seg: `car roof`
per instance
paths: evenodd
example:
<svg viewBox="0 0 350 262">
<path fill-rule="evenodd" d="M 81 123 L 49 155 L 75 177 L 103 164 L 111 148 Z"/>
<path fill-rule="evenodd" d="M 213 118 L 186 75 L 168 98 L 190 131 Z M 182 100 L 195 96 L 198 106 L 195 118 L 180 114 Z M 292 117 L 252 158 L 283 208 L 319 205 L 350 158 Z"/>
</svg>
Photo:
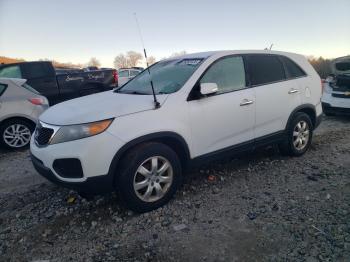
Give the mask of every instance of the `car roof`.
<svg viewBox="0 0 350 262">
<path fill-rule="evenodd" d="M 0 77 L 0 83 L 9 84 L 13 83 L 14 84 L 18 85 L 22 85 L 27 81 L 26 79 L 16 78 L 6 78 Z"/>
<path fill-rule="evenodd" d="M 223 50 L 219 51 L 214 51 L 202 52 L 187 54 L 175 57 L 172 57 L 165 60 L 170 60 L 175 58 L 177 59 L 206 58 L 213 56 L 220 56 L 236 54 L 268 54 L 283 55 L 288 56 L 292 55 L 293 56 L 298 55 L 298 54 L 287 52 L 278 51 L 266 50 Z"/>
</svg>

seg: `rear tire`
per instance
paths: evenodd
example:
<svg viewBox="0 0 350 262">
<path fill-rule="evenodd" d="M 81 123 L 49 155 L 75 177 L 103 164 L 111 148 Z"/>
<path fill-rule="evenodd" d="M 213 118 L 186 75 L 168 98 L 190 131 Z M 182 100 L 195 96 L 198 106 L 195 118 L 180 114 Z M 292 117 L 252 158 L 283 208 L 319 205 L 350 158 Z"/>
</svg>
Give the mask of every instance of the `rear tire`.
<svg viewBox="0 0 350 262">
<path fill-rule="evenodd" d="M 21 119 L 11 119 L 1 124 L 0 129 L 0 145 L 8 149 L 21 149 L 29 147 L 31 136 L 35 128 L 35 125 L 29 121 Z"/>
<path fill-rule="evenodd" d="M 313 131 L 313 126 L 312 122 L 310 118 L 307 114 L 302 112 L 297 112 L 288 126 L 287 131 L 287 139 L 283 142 L 279 144 L 279 149 L 282 155 L 295 156 L 300 156 L 304 154 L 309 148 L 312 141 Z"/>
<path fill-rule="evenodd" d="M 141 144 L 130 151 L 123 157 L 118 173 L 119 174 L 116 180 L 116 187 L 119 194 L 124 205 L 129 209 L 139 213 L 147 212 L 158 208 L 166 204 L 172 198 L 182 181 L 182 170 L 180 161 L 176 153 L 169 147 L 161 143 L 152 142 Z"/>
</svg>

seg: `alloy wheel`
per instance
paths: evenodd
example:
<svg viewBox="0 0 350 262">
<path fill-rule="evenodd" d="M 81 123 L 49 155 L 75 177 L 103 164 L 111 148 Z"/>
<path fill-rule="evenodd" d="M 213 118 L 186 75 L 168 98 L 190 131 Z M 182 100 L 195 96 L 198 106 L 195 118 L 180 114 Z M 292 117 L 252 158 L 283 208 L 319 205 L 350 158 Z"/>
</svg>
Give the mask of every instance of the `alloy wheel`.
<svg viewBox="0 0 350 262">
<path fill-rule="evenodd" d="M 168 191 L 172 184 L 173 180 L 173 168 L 170 163 L 166 158 L 159 156 L 154 156 L 145 160 L 138 168 L 134 176 L 134 180 L 133 184 L 134 190 L 138 198 L 146 202 L 154 202 L 160 200 Z"/>
<path fill-rule="evenodd" d="M 3 139 L 5 143 L 9 146 L 13 148 L 20 148 L 26 146 L 30 141 L 31 136 L 31 132 L 29 128 L 27 126 L 20 124 L 12 124 L 5 129 L 3 135 Z"/>
<path fill-rule="evenodd" d="M 298 150 L 302 150 L 307 146 L 309 139 L 310 130 L 309 126 L 306 121 L 301 120 L 303 121 L 298 122 L 294 129 L 293 134 L 293 143 L 294 147 Z"/>
</svg>

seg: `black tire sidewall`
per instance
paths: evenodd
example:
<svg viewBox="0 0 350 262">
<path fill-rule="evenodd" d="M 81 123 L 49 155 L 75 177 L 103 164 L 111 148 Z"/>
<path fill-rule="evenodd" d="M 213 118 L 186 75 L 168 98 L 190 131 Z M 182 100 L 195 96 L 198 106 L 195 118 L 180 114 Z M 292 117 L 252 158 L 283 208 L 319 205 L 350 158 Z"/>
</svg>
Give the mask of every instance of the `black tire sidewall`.
<svg viewBox="0 0 350 262">
<path fill-rule="evenodd" d="M 36 126 L 28 121 L 27 121 L 20 119 L 13 119 L 6 121 L 0 125 L 0 145 L 8 149 L 16 150 L 20 150 L 26 148 L 28 148 L 30 144 L 30 142 L 24 146 L 22 147 L 12 147 L 7 144 L 6 143 L 4 140 L 4 133 L 7 128 L 12 125 L 16 124 L 20 124 L 26 126 L 30 131 L 32 136 L 35 127 Z"/>
<path fill-rule="evenodd" d="M 295 115 L 289 126 L 287 134 L 288 136 L 288 145 L 291 155 L 296 156 L 300 156 L 304 154 L 308 149 L 309 148 L 312 141 L 313 133 L 313 125 L 311 120 L 309 116 L 305 113 L 300 112 Z M 295 126 L 301 121 L 305 121 L 308 124 L 309 128 L 309 139 L 307 145 L 301 150 L 297 150 L 294 145 L 293 142 L 293 134 Z"/>
<path fill-rule="evenodd" d="M 180 161 L 176 153 L 169 147 L 160 143 L 148 143 L 136 147 L 136 148 L 126 154 L 122 161 L 118 176 L 116 180 L 116 188 L 124 204 L 127 208 L 139 213 L 147 212 L 158 208 L 164 205 L 172 198 L 182 181 L 182 170 Z M 166 158 L 172 166 L 173 170 L 173 182 L 167 193 L 166 193 L 162 199 L 154 202 L 145 202 L 138 198 L 133 188 L 134 176 L 138 167 L 147 159 L 153 156 L 160 156 Z"/>
</svg>

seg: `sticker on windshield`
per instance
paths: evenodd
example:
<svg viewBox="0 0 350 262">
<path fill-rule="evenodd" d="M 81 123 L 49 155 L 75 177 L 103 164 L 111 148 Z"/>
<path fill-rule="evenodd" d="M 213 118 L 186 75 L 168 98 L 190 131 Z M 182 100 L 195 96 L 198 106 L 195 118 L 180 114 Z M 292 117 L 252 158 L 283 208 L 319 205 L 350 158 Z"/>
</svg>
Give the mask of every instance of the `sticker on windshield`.
<svg viewBox="0 0 350 262">
<path fill-rule="evenodd" d="M 187 65 L 196 66 L 202 62 L 203 60 L 204 59 L 200 59 L 196 58 L 197 59 L 184 59 L 178 62 L 178 64 L 183 65 Z"/>
</svg>

